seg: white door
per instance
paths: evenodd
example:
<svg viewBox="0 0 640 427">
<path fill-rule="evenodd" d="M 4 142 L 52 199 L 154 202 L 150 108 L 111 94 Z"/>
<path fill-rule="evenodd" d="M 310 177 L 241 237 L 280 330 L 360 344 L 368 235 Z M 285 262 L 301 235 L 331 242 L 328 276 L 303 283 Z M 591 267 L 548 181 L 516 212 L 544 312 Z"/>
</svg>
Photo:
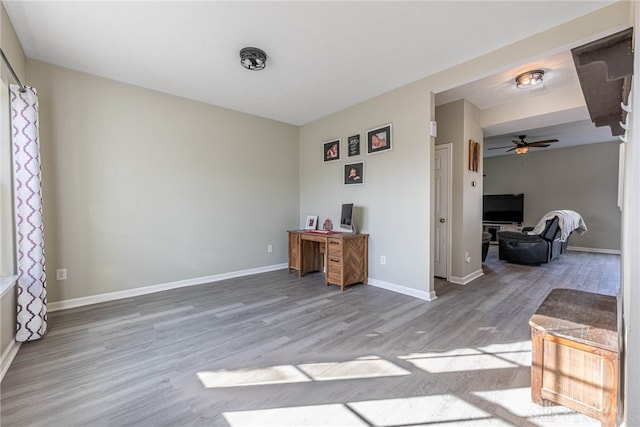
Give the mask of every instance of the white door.
<svg viewBox="0 0 640 427">
<path fill-rule="evenodd" d="M 434 271 L 434 276 L 449 279 L 450 235 L 450 220 L 449 216 L 451 200 L 451 143 L 436 146 L 435 153 L 435 197 L 434 216 L 435 220 Z"/>
</svg>

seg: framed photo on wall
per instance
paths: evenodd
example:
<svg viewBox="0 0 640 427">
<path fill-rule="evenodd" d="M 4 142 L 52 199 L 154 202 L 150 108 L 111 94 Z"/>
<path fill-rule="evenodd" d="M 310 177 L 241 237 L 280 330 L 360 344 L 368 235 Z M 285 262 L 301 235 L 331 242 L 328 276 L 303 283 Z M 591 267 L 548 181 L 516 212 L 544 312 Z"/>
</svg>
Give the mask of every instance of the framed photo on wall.
<svg viewBox="0 0 640 427">
<path fill-rule="evenodd" d="M 339 139 L 334 140 L 323 143 L 323 161 L 325 162 L 332 161 L 340 159 L 340 144 L 341 140 Z"/>
<path fill-rule="evenodd" d="M 388 124 L 381 127 L 373 129 L 367 131 L 367 154 L 372 154 L 380 152 L 387 151 L 391 150 L 392 146 L 392 124 Z"/>
<path fill-rule="evenodd" d="M 344 165 L 343 176 L 343 185 L 360 185 L 364 184 L 364 162 L 356 162 L 354 163 L 348 163 Z"/>
<path fill-rule="evenodd" d="M 348 156 L 350 157 L 352 156 L 356 156 L 360 154 L 360 134 L 348 137 Z"/>
<path fill-rule="evenodd" d="M 469 163 L 468 168 L 470 171 L 477 172 L 479 171 L 480 153 L 480 144 L 473 140 L 469 140 Z"/>
</svg>

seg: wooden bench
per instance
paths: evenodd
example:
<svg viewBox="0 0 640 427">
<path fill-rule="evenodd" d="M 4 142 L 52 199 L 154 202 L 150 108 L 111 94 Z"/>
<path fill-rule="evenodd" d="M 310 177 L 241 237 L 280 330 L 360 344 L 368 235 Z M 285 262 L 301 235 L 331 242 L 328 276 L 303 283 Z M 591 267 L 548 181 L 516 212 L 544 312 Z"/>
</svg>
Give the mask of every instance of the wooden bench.
<svg viewBox="0 0 640 427">
<path fill-rule="evenodd" d="M 559 404 L 600 420 L 603 426 L 616 426 L 616 412 L 618 396 L 619 364 L 617 321 L 617 304 L 616 297 L 569 289 L 556 289 L 551 291 L 530 320 L 532 339 L 531 392 L 533 402 L 544 406 Z"/>
</svg>

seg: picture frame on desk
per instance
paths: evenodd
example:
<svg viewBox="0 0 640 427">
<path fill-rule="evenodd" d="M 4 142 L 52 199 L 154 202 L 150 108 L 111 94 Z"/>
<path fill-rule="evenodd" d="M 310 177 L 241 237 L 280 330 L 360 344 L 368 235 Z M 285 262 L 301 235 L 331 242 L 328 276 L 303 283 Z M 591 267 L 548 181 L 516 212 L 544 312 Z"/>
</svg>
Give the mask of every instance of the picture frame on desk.
<svg viewBox="0 0 640 427">
<path fill-rule="evenodd" d="M 314 230 L 317 228 L 318 216 L 310 215 L 308 215 L 306 219 L 305 225 L 305 229 L 308 230 Z"/>
</svg>

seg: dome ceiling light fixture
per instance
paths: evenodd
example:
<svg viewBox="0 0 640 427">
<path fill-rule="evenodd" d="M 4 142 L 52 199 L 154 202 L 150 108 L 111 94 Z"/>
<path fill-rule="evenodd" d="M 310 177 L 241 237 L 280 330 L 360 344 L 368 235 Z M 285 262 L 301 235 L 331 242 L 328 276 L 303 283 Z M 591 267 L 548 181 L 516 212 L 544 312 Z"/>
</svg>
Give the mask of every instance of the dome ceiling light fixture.
<svg viewBox="0 0 640 427">
<path fill-rule="evenodd" d="M 544 72 L 543 70 L 532 70 L 518 75 L 515 79 L 517 88 L 531 88 L 542 84 L 543 80 Z"/>
<path fill-rule="evenodd" d="M 266 64 L 267 56 L 265 52 L 260 49 L 253 47 L 246 47 L 240 50 L 241 65 L 245 68 L 249 70 L 258 71 L 264 69 Z"/>
</svg>

